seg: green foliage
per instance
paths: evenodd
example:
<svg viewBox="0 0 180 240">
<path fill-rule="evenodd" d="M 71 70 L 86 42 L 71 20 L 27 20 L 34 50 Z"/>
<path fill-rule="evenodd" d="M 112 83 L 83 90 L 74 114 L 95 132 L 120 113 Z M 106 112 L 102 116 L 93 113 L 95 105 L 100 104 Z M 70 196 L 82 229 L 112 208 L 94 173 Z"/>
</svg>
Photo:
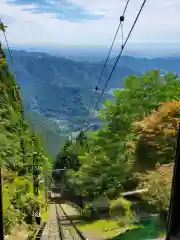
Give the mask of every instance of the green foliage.
<svg viewBox="0 0 180 240">
<path fill-rule="evenodd" d="M 119 215 L 117 216 L 121 215 L 124 216 L 128 215 L 131 211 L 131 203 L 127 200 L 126 200 L 123 198 L 117 198 L 116 200 L 112 200 L 110 206 L 110 214 L 113 215 Z"/>
<path fill-rule="evenodd" d="M 0 23 L 0 31 L 6 32 L 5 31 L 7 27 L 6 25 L 1 22 Z"/>
<path fill-rule="evenodd" d="M 93 207 L 92 205 L 85 204 L 81 213 L 81 214 L 84 218 L 88 220 L 93 219 L 96 215 L 96 211 Z"/>
<path fill-rule="evenodd" d="M 172 178 L 173 164 L 164 164 L 166 165 L 158 166 L 155 171 L 152 171 L 147 174 L 143 179 L 143 184 L 149 189 L 147 193 L 143 197 L 144 201 L 148 203 L 152 210 L 153 210 L 159 213 L 163 212 L 168 210 L 169 206 L 170 198 L 170 193 L 172 182 Z"/>
<path fill-rule="evenodd" d="M 172 161 L 174 154 L 174 147 L 176 143 L 177 139 L 177 132 L 180 121 L 179 117 L 180 103 L 179 101 L 174 101 L 172 102 L 167 102 L 161 105 L 156 111 L 154 110 L 151 115 L 148 116 L 142 120 L 134 123 L 134 130 L 138 133 L 139 137 L 136 149 L 137 161 L 140 164 L 146 166 L 146 168 L 155 167 L 158 158 L 158 163 L 163 164 L 169 163 Z M 146 157 L 145 154 L 147 151 L 149 154 Z M 146 161 L 143 160 L 146 159 Z"/>
<path fill-rule="evenodd" d="M 82 216 L 89 220 L 94 218 L 100 218 L 102 214 L 108 216 L 109 216 L 109 199 L 107 197 L 101 196 L 97 198 L 94 201 L 85 203 L 83 207 L 82 214 Z"/>
<path fill-rule="evenodd" d="M 23 222 L 31 224 L 33 223 L 32 214 L 34 205 L 40 204 L 38 199 L 34 198 L 32 188 L 32 166 L 34 153 L 36 152 L 36 164 L 41 163 L 43 166 L 48 165 L 48 159 L 45 154 L 37 135 L 30 129 L 23 116 L 23 109 L 19 93 L 19 90 L 13 77 L 10 73 L 7 65 L 0 64 L 0 166 L 3 172 L 3 206 L 4 214 L 5 234 L 10 233 L 12 227 Z M 4 55 L 1 46 L 0 47 L 0 51 L 4 58 Z M 4 30 L 3 26 L 1 25 L 1 30 Z"/>
<path fill-rule="evenodd" d="M 35 111 L 29 111 L 24 113 L 25 117 L 31 126 L 33 130 L 41 136 L 42 141 L 41 145 L 44 146 L 44 147 L 48 153 L 52 155 L 53 159 L 56 156 L 59 150 L 60 146 L 63 146 L 64 142 L 65 144 L 66 137 L 65 137 L 67 133 L 61 129 L 59 127 L 57 123 L 50 120 L 46 117 Z"/>
<path fill-rule="evenodd" d="M 77 154 L 74 150 L 74 144 L 72 142 L 68 141 L 67 141 L 65 145 L 59 153 L 58 153 L 54 167 L 55 169 L 60 168 L 74 169 L 75 171 L 78 167 L 78 158 Z"/>
<path fill-rule="evenodd" d="M 82 131 L 81 131 L 74 142 L 69 140 L 67 140 L 64 146 L 61 150 L 57 155 L 54 165 L 54 169 L 61 169 L 66 168 L 67 170 L 71 169 L 75 171 L 79 171 L 78 170 L 82 164 L 81 165 L 81 160 L 80 156 L 84 154 L 88 149 L 88 141 L 86 136 L 84 132 Z M 55 176 L 56 178 L 61 176 L 63 173 L 61 172 L 60 174 Z"/>
<path fill-rule="evenodd" d="M 121 197 L 114 200 L 112 200 L 110 204 L 110 216 L 114 218 L 115 217 L 120 217 L 119 224 L 121 227 L 125 227 L 130 225 L 137 220 L 133 217 L 131 206 L 131 202 Z"/>
<path fill-rule="evenodd" d="M 140 154 L 138 151 L 138 146 L 140 138 L 140 134 L 134 130 L 134 123 L 143 119 L 159 107 L 163 102 L 178 101 L 180 97 L 180 78 L 176 75 L 172 73 L 168 73 L 163 76 L 160 75 L 160 71 L 156 70 L 145 72 L 142 76 L 130 76 L 124 79 L 124 89 L 119 89 L 114 91 L 114 99 L 111 101 L 105 101 L 103 108 L 100 111 L 98 117 L 104 124 L 98 131 L 89 133 L 86 140 L 88 148 L 79 147 L 78 142 L 71 144 L 71 148 L 76 154 L 76 159 L 78 158 L 80 162 L 80 167 L 74 172 L 73 166 L 66 174 L 66 184 L 69 189 L 73 189 L 74 193 L 88 199 L 92 199 L 101 195 L 105 195 L 112 199 L 118 196 L 122 191 L 136 188 L 139 183 L 139 175 L 135 172 L 141 170 L 145 171 L 149 161 L 154 161 L 155 165 L 158 161 L 158 158 L 153 157 L 155 153 L 149 149 L 148 150 L 149 156 L 150 154 L 152 159 L 148 160 L 147 151 L 141 149 Z M 163 163 L 168 163 L 170 160 L 169 155 L 165 154 L 163 156 Z M 161 139 L 163 139 L 165 135 L 161 134 Z M 140 157 L 142 161 L 138 161 Z"/>
</svg>

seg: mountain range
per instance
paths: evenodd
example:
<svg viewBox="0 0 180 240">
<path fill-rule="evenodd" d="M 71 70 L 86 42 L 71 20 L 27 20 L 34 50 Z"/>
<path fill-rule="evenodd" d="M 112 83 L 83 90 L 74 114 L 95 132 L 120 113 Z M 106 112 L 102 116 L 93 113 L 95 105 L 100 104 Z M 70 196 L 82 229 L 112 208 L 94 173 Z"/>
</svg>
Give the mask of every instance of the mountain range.
<svg viewBox="0 0 180 240">
<path fill-rule="evenodd" d="M 62 144 L 62 140 L 66 136 L 68 132 L 77 132 L 82 125 L 84 119 L 91 123 L 91 129 L 98 129 L 100 122 L 91 114 L 91 109 L 89 109 L 90 103 L 101 72 L 105 62 L 77 62 L 67 58 L 54 56 L 45 53 L 11 50 L 12 60 L 6 51 L 6 53 L 9 64 L 16 77 L 17 81 L 20 86 L 25 112 L 25 116 L 35 129 L 45 138 L 45 142 L 48 150 L 52 155 L 56 154 Z M 156 58 L 152 59 L 144 58 L 138 58 L 127 56 L 123 56 L 120 60 L 115 70 L 104 94 L 100 102 L 100 106 L 106 98 L 113 98 L 109 90 L 116 88 L 121 88 L 123 85 L 123 78 L 132 74 L 139 75 L 150 69 L 161 69 L 162 73 L 169 71 L 180 73 L 180 58 Z M 100 87 L 95 95 L 95 99 L 100 97 L 100 93 L 110 73 L 116 58 L 112 58 L 109 62 L 102 77 Z"/>
</svg>

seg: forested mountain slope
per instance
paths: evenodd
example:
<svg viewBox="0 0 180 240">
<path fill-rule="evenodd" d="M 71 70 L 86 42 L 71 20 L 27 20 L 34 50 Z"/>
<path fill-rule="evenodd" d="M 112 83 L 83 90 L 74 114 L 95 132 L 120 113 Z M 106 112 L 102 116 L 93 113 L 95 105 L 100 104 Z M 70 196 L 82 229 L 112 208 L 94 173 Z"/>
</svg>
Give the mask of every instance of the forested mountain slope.
<svg viewBox="0 0 180 240">
<path fill-rule="evenodd" d="M 53 56 L 43 53 L 31 53 L 23 51 L 11 51 L 14 61 L 13 69 L 18 77 L 17 79 L 21 89 L 23 104 L 27 119 L 31 122 L 35 117 L 36 121 L 33 121 L 33 126 L 38 132 L 42 133 L 42 129 L 45 129 L 43 136 L 47 135 L 48 128 L 52 129 L 52 125 L 59 126 L 61 132 L 66 134 L 70 131 L 75 132 L 82 126 L 83 121 L 85 118 L 92 124 L 92 128 L 97 128 L 100 122 L 92 117 L 88 108 L 92 97 L 94 88 L 103 66 L 103 63 L 98 63 L 92 64 L 84 62 L 82 63 L 75 62 L 68 59 Z M 137 73 L 136 71 L 123 67 L 116 71 L 113 77 L 113 87 L 118 87 L 122 85 L 121 79 L 131 74 Z M 62 137 L 55 131 L 56 126 L 53 131 L 52 144 L 49 143 L 52 141 L 46 141 L 46 145 L 52 155 L 56 154 L 61 142 Z M 107 70 L 106 69 L 102 80 L 102 84 L 110 71 L 110 65 Z M 111 97 L 108 93 L 105 93 L 100 103 L 102 103 L 104 99 Z M 47 125 L 47 128 L 37 127 L 41 125 Z M 95 96 L 99 97 L 101 93 L 97 92 Z M 42 115 L 41 117 L 33 112 L 38 112 Z M 11 66 L 11 60 L 9 57 L 9 63 Z M 51 148 L 53 144 L 55 147 Z"/>
<path fill-rule="evenodd" d="M 5 231 L 5 235 L 11 234 L 13 229 L 19 224 L 22 225 L 27 224 L 32 225 L 33 223 L 32 215 L 33 207 L 39 202 L 42 209 L 45 205 L 43 192 L 41 187 L 39 199 L 33 196 L 32 175 L 32 170 L 33 156 L 37 164 L 42 164 L 42 167 L 48 167 L 50 163 L 48 158 L 42 147 L 42 145 L 35 133 L 31 129 L 28 124 L 24 119 L 22 102 L 20 96 L 19 88 L 15 81 L 13 76 L 10 74 L 6 60 L 0 44 L 0 162 L 2 171 L 3 185 L 3 212 Z M 14 236 L 17 240 L 17 236 Z"/>
<path fill-rule="evenodd" d="M 37 132 L 38 132 L 42 139 L 43 139 L 44 147 L 50 153 L 54 156 L 56 154 L 67 139 L 67 131 L 60 128 L 60 124 L 50 120 L 39 113 L 35 111 L 30 111 L 32 112 L 25 112 L 25 116 L 27 120 L 28 119 L 30 126 Z"/>
<path fill-rule="evenodd" d="M 18 78 L 18 82 L 21 88 L 23 103 L 27 118 L 29 122 L 33 121 L 33 125 L 41 134 L 43 128 L 45 131 L 42 136 L 46 136 L 46 127 L 44 128 L 40 127 L 41 123 L 54 132 L 51 139 L 55 146 L 51 152 L 54 156 L 57 152 L 56 149 L 58 149 L 61 144 L 61 137 L 54 131 L 59 126 L 61 132 L 66 132 L 70 131 L 75 132 L 82 126 L 83 121 L 85 118 L 90 122 L 92 130 L 100 127 L 100 120 L 89 114 L 90 109 L 88 109 L 94 88 L 100 75 L 103 66 L 103 62 L 96 63 L 80 62 L 76 62 L 69 59 L 54 56 L 44 53 L 17 51 L 13 51 L 11 51 L 14 61 L 14 69 Z M 103 96 L 100 105 L 107 99 L 112 98 L 112 94 L 109 94 L 109 90 L 115 88 L 123 87 L 123 78 L 134 74 L 139 77 L 145 70 L 156 68 L 160 69 L 161 73 L 164 73 L 168 71 L 179 73 L 179 58 L 156 58 L 152 59 L 144 58 L 136 58 L 128 56 L 122 56 L 119 65 L 116 69 L 108 86 L 107 91 Z M 109 63 L 107 68 L 104 73 L 102 79 L 100 89 L 101 90 L 104 85 L 105 81 L 108 77 L 113 63 L 116 59 L 112 59 Z M 47 149 L 51 149 L 50 140 L 46 143 Z M 33 111 L 40 113 L 41 117 L 35 113 Z M 99 97 L 100 93 L 97 92 L 96 97 Z M 8 61 L 11 67 L 11 62 L 9 58 Z M 56 127 L 52 130 L 52 126 Z M 36 119 L 35 121 L 31 119 Z"/>
<path fill-rule="evenodd" d="M 90 103 L 90 98 L 92 97 L 94 88 L 103 66 L 103 63 L 98 63 L 92 64 L 84 62 L 82 63 L 78 63 L 67 59 L 39 53 L 29 53 L 21 51 L 20 52 L 12 51 L 12 55 L 14 59 L 15 64 L 14 68 L 17 74 L 19 83 L 21 87 L 24 106 L 27 111 L 32 110 L 38 110 L 43 115 L 49 118 L 54 118 L 58 120 L 62 119 L 67 121 L 67 124 L 73 124 L 75 129 L 77 127 L 73 119 L 78 116 L 83 117 L 88 115 L 89 111 L 88 107 Z M 138 74 L 136 71 L 123 67 L 117 70 L 113 76 L 112 86 L 108 88 L 122 87 L 122 78 L 127 76 L 130 74 Z M 102 85 L 109 74 L 111 67 L 110 65 L 105 71 L 102 80 Z M 109 97 L 106 93 L 103 99 Z M 101 94 L 97 93 L 97 97 Z"/>
<path fill-rule="evenodd" d="M 14 59 L 14 68 L 17 74 L 19 83 L 22 90 L 23 101 L 26 109 L 29 110 L 36 108 L 43 114 L 49 117 L 64 118 L 68 118 L 78 114 L 80 116 L 88 111 L 89 99 L 92 94 L 103 66 L 103 63 L 98 63 L 92 64 L 84 62 L 80 63 L 69 60 L 69 59 L 57 57 L 42 53 L 29 53 L 22 51 L 12 51 L 12 55 Z M 121 67 L 115 71 L 112 80 L 112 84 L 108 85 L 109 89 L 122 86 L 122 78 L 127 76 L 130 74 L 138 74 L 136 71 L 126 67 Z M 109 74 L 112 66 L 108 66 L 102 78 L 102 84 Z"/>
<path fill-rule="evenodd" d="M 162 73 L 169 72 L 173 72 L 179 74 L 180 74 L 179 63 L 180 65 L 180 58 L 176 57 L 172 57 L 146 58 L 137 58 L 129 56 L 124 56 L 120 62 L 117 64 L 120 66 L 126 66 L 137 70 L 135 71 L 141 72 L 141 73 L 151 69 L 157 69 L 161 70 Z M 112 60 L 112 61 L 113 62 L 115 59 Z"/>
</svg>

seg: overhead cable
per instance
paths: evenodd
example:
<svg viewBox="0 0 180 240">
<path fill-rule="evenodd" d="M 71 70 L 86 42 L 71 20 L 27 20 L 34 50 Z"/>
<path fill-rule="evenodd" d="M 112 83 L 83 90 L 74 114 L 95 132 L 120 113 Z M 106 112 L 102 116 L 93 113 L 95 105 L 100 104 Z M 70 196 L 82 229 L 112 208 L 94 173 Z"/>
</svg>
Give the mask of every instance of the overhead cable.
<svg viewBox="0 0 180 240">
<path fill-rule="evenodd" d="M 121 26 L 121 32 L 122 30 L 121 36 L 122 34 L 122 40 L 123 38 L 123 28 L 122 28 L 124 20 L 124 16 L 125 14 L 130 0 L 127 0 L 123 13 L 122 17 L 121 15 L 120 17 L 120 21 L 117 28 L 115 35 L 113 39 L 113 41 L 110 48 L 106 59 L 101 73 L 99 79 L 98 77 L 98 81 L 97 84 L 95 88 L 95 92 L 99 90 L 99 86 L 101 82 L 103 74 L 104 74 L 105 69 L 107 65 L 107 63 L 109 59 L 111 52 L 118 34 L 120 28 Z M 88 109 L 90 109 L 93 103 L 93 102 L 95 95 L 93 95 L 92 100 L 91 98 L 90 104 Z"/>
<path fill-rule="evenodd" d="M 98 77 L 98 81 L 95 87 L 95 90 L 89 105 L 88 110 L 90 110 L 94 100 L 96 92 L 99 90 L 99 86 L 101 82 L 102 78 L 103 75 L 109 59 L 113 47 L 119 31 L 119 30 L 121 26 L 121 34 L 122 44 L 121 49 L 123 46 L 123 25 L 125 17 L 124 16 L 126 12 L 128 5 L 130 1 L 131 0 L 127 0 L 122 16 L 120 16 L 120 21 L 117 28 L 115 35 L 113 39 L 113 41 L 110 48 L 105 62 L 101 73 L 99 79 Z M 86 122 L 88 121 L 84 120 L 84 124 L 86 124 L 88 123 Z M 84 126 L 83 124 L 83 129 L 84 127 Z"/>
<path fill-rule="evenodd" d="M 126 45 L 133 30 L 138 20 L 144 6 L 147 1 L 148 0 L 144 0 L 139 11 L 133 24 L 125 41 L 117 58 L 110 74 L 107 80 L 101 93 L 100 97 L 95 106 L 94 111 L 95 111 L 104 93 L 111 78 L 114 71 L 121 56 L 125 46 L 126 46 Z"/>
<path fill-rule="evenodd" d="M 8 41 L 5 30 L 2 30 L 4 37 L 7 47 L 7 48 L 9 55 L 12 65 L 12 69 L 14 74 L 17 81 L 18 83 L 18 77 L 15 70 L 14 66 L 14 62 L 13 57 L 11 53 L 10 47 L 9 46 Z M 0 17 L 0 24 L 3 25 L 3 23 Z"/>
</svg>

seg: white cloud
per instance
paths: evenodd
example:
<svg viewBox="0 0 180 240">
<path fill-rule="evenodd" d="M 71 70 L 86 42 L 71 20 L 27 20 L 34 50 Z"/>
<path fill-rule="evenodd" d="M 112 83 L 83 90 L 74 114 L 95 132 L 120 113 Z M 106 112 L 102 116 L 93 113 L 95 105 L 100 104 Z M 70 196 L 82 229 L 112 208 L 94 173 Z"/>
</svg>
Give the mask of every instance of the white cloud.
<svg viewBox="0 0 180 240">
<path fill-rule="evenodd" d="M 10 44 L 41 44 L 68 45 L 72 46 L 77 45 L 110 45 L 118 24 L 120 15 L 123 11 L 126 1 L 124 0 L 70 0 L 68 1 L 78 5 L 88 11 L 94 14 L 103 14 L 104 18 L 97 20 L 92 20 L 81 22 L 72 22 L 70 21 L 57 19 L 54 14 L 31 13 L 30 11 L 24 11 L 25 6 L 7 4 L 7 0 L 0 0 L 0 15 L 3 21 L 8 24 L 7 36 Z M 180 30 L 179 26 L 180 18 L 180 0 L 148 0 L 137 23 L 131 37 L 129 42 L 167 42 L 180 41 Z M 143 0 L 130 0 L 125 18 L 124 29 L 124 35 L 126 38 Z M 117 46 L 121 45 L 120 37 L 119 35 L 117 42 Z M 28 8 L 32 8 L 31 5 L 25 7 Z"/>
</svg>

